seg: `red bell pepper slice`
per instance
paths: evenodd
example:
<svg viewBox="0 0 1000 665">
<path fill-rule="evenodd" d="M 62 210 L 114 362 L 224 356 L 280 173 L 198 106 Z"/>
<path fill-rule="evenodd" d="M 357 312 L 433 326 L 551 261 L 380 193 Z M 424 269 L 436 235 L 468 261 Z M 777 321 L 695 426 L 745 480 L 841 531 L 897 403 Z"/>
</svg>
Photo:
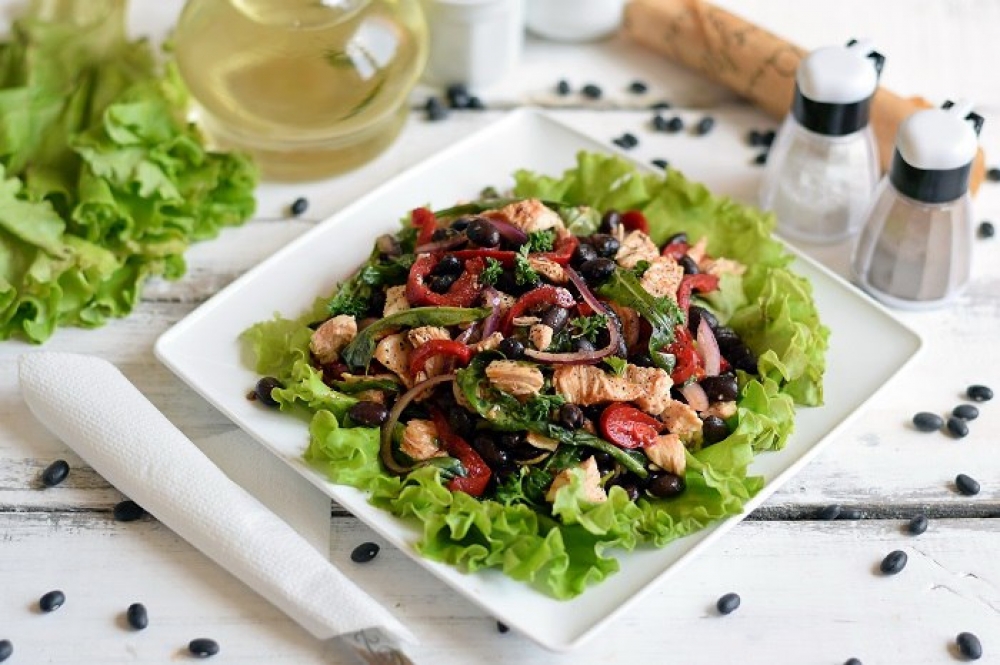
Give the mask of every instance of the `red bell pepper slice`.
<svg viewBox="0 0 1000 665">
<path fill-rule="evenodd" d="M 664 423 L 643 412 L 636 408 L 623 403 L 614 403 L 606 408 L 601 415 L 600 422 L 601 432 L 608 441 L 624 449 L 632 449 L 649 446 L 655 443 L 658 432 L 664 428 Z"/>
<path fill-rule="evenodd" d="M 566 233 L 558 237 L 552 251 L 538 253 L 537 256 L 545 258 L 564 266 L 569 263 L 573 255 L 580 243 L 578 238 L 571 233 Z"/>
<path fill-rule="evenodd" d="M 638 230 L 648 234 L 650 229 L 649 224 L 643 213 L 637 210 L 631 210 L 622 214 L 621 219 L 622 226 L 628 231 Z"/>
<path fill-rule="evenodd" d="M 675 329 L 675 341 L 667 347 L 667 352 L 675 356 L 676 362 L 671 377 L 675 385 L 682 385 L 692 378 L 699 380 L 705 376 L 705 372 L 702 361 L 695 348 L 692 336 L 686 325 L 677 325 Z"/>
<path fill-rule="evenodd" d="M 678 262 L 689 251 L 690 245 L 684 241 L 675 241 L 665 245 L 661 253 L 662 256 L 669 256 Z"/>
<path fill-rule="evenodd" d="M 437 227 L 437 220 L 432 211 L 424 207 L 411 210 L 411 225 L 419 230 L 416 243 L 418 246 L 430 242 L 433 234 Z"/>
<path fill-rule="evenodd" d="M 490 258 L 498 261 L 506 267 L 512 267 L 515 263 L 515 256 L 517 253 L 513 251 L 492 249 L 468 249 L 449 252 L 460 260 L 468 260 L 476 258 L 484 260 Z"/>
<path fill-rule="evenodd" d="M 519 297 L 518 301 L 507 311 L 501 326 L 501 330 L 505 336 L 509 336 L 513 328 L 513 320 L 531 309 L 540 305 L 557 305 L 564 308 L 573 307 L 576 303 L 571 293 L 564 288 L 550 285 L 543 285 Z"/>
<path fill-rule="evenodd" d="M 707 273 L 697 273 L 699 274 L 686 275 L 683 277 L 677 291 L 677 302 L 686 319 L 688 310 L 690 305 L 690 298 L 693 290 L 703 293 L 714 291 L 718 288 L 719 278 L 715 275 Z"/>
<path fill-rule="evenodd" d="M 467 365 L 473 354 L 473 349 L 467 345 L 455 340 L 434 339 L 426 342 L 415 349 L 410 358 L 410 365 L 409 369 L 411 376 L 415 376 L 418 372 L 423 371 L 428 360 L 435 356 L 449 356 L 457 359 L 462 366 Z"/>
<path fill-rule="evenodd" d="M 452 431 L 448 424 L 446 419 L 439 409 L 432 408 L 431 413 L 437 432 L 449 454 L 461 462 L 466 471 L 466 476 L 454 478 L 447 483 L 448 489 L 453 492 L 462 491 L 474 497 L 480 497 L 484 492 L 492 475 L 492 471 L 479 454 L 463 439 Z"/>
<path fill-rule="evenodd" d="M 417 258 L 410 270 L 406 288 L 406 297 L 410 304 L 416 306 L 428 306 L 471 307 L 482 292 L 483 286 L 478 279 L 485 267 L 485 261 L 481 258 L 474 258 L 465 262 L 463 273 L 444 294 L 433 292 L 425 282 L 441 258 L 439 254 L 421 254 Z"/>
</svg>

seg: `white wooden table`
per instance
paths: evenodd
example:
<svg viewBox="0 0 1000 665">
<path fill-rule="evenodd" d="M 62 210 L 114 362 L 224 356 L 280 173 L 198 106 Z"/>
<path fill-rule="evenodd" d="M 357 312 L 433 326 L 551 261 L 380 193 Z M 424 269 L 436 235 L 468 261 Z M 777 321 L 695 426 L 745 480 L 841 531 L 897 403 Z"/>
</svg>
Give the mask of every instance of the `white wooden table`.
<svg viewBox="0 0 1000 665">
<path fill-rule="evenodd" d="M 973 286 L 950 310 L 900 315 L 926 337 L 926 351 L 827 451 L 705 556 L 632 607 L 578 653 L 551 655 L 515 633 L 498 634 L 494 620 L 426 575 L 400 552 L 387 547 L 371 565 L 352 567 L 360 584 L 389 606 L 423 641 L 408 652 L 417 663 L 842 663 L 851 656 L 872 663 L 949 663 L 959 659 L 953 640 L 961 630 L 977 633 L 986 651 L 982 663 L 1000 663 L 1000 401 L 981 404 L 982 414 L 964 440 L 916 432 L 907 424 L 914 411 L 949 411 L 971 382 L 1000 387 L 1000 239 L 976 242 Z M 0 343 L 0 638 L 15 642 L 14 663 L 157 663 L 186 660 L 187 640 L 209 635 L 224 647 L 212 662 L 290 664 L 346 662 L 153 519 L 129 523 L 114 522 L 110 510 L 122 497 L 31 417 L 17 391 L 16 357 L 32 348 L 18 341 Z M 368 189 L 435 151 L 499 119 L 507 108 L 528 103 L 555 107 L 558 117 L 598 138 L 609 140 L 627 129 L 640 136 L 637 159 L 662 158 L 711 186 L 725 172 L 729 195 L 751 201 L 761 172 L 748 165 L 755 153 L 741 142 L 745 130 L 775 125 L 727 93 L 620 39 L 580 46 L 529 41 L 520 70 L 494 89 L 482 91 L 490 111 L 456 113 L 446 122 L 430 124 L 415 113 L 398 142 L 372 164 L 339 179 L 302 186 L 261 186 L 256 219 L 190 251 L 188 276 L 176 283 L 150 282 L 134 315 L 95 331 L 61 330 L 45 348 L 97 354 L 117 364 L 168 417 L 193 438 L 229 430 L 233 426 L 152 358 L 155 338 L 231 280 Z M 982 142 L 1000 160 L 999 4 L 993 0 L 823 0 L 726 0 L 725 5 L 809 48 L 868 35 L 889 58 L 882 82 L 902 94 L 920 94 L 930 99 L 973 97 L 987 120 Z M 661 98 L 698 111 L 682 112 L 694 119 L 709 109 L 720 121 L 708 139 L 650 134 L 645 104 Z M 162 36 L 182 4 L 176 0 L 133 0 L 133 30 Z M 331 557 L 341 562 L 359 542 L 380 538 L 334 507 Z M 556 98 L 551 89 L 564 76 L 575 85 L 594 81 L 609 94 L 599 104 Z M 38 473 L 57 457 L 69 460 L 73 470 L 63 486 L 42 490 Z M 123 609 L 138 600 L 150 608 L 151 626 L 139 634 L 120 625 Z M 977 199 L 978 217 L 1000 219 L 1000 184 L 985 185 Z M 897 548 L 910 554 L 904 573 L 887 579 L 875 573 L 883 555 Z M 863 520 L 817 521 L 817 510 L 833 502 L 862 511 Z M 33 609 L 40 595 L 58 587 L 70 598 L 59 612 L 43 616 Z M 728 590 L 741 593 L 743 606 L 732 616 L 717 617 L 713 602 Z M 962 471 L 982 482 L 981 494 L 968 499 L 955 492 L 951 481 Z M 904 534 L 905 519 L 921 511 L 931 517 L 931 528 L 917 539 Z M 312 201 L 307 215 L 290 221 L 281 210 L 300 194 Z M 678 141 L 706 141 L 701 156 L 675 160 Z M 650 83 L 651 91 L 641 99 L 623 90 L 634 77 Z M 842 272 L 843 249 L 818 256 Z"/>
</svg>

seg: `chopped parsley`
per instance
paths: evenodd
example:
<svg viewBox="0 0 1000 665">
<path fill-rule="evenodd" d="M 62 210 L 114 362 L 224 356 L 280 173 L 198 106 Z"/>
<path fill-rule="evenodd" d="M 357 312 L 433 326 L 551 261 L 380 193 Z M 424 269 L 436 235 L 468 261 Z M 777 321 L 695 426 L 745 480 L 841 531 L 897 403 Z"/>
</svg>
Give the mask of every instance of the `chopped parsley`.
<svg viewBox="0 0 1000 665">
<path fill-rule="evenodd" d="M 504 271 L 501 262 L 493 258 L 486 258 L 486 267 L 480 275 L 479 280 L 482 284 L 491 285 L 495 285 L 497 281 Z"/>
<path fill-rule="evenodd" d="M 603 362 L 618 376 L 624 376 L 628 363 L 626 359 L 614 356 L 610 356 L 603 359 Z"/>
<path fill-rule="evenodd" d="M 515 281 L 517 285 L 535 284 L 540 281 L 538 274 L 531 266 L 528 259 L 528 255 L 530 251 L 528 243 L 521 246 L 520 250 L 515 256 Z"/>
<path fill-rule="evenodd" d="M 553 231 L 549 230 L 541 230 L 528 233 L 527 245 L 530 252 L 545 252 L 552 251 L 554 247 L 555 235 Z"/>
<path fill-rule="evenodd" d="M 555 335 L 549 349 L 555 352 L 563 352 L 572 350 L 577 339 L 585 339 L 592 343 L 596 342 L 599 334 L 608 327 L 607 315 L 601 314 L 595 314 L 590 316 L 572 318 L 564 328 Z"/>
</svg>

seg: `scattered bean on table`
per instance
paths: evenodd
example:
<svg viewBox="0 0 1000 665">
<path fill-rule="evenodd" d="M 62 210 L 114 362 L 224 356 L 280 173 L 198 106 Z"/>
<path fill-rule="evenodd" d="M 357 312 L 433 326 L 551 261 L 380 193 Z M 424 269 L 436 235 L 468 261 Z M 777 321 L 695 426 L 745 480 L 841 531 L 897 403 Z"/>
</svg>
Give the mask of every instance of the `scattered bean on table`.
<svg viewBox="0 0 1000 665">
<path fill-rule="evenodd" d="M 648 90 L 648 86 L 644 81 L 636 80 L 631 82 L 629 86 L 629 91 L 634 94 L 645 94 Z"/>
<path fill-rule="evenodd" d="M 510 628 L 504 622 L 496 621 L 496 627 L 498 632 L 503 634 L 509 632 Z"/>
<path fill-rule="evenodd" d="M 912 422 L 916 429 L 923 432 L 931 432 L 940 430 L 944 425 L 944 419 L 940 416 L 934 413 L 928 412 L 919 412 L 913 416 Z"/>
<path fill-rule="evenodd" d="M 133 603 L 127 608 L 126 617 L 128 623 L 130 627 L 136 630 L 144 630 L 148 625 L 148 613 L 146 607 L 141 603 Z"/>
<path fill-rule="evenodd" d="M 850 658 L 846 661 L 845 661 L 844 665 L 863 665 L 862 661 L 860 659 L 856 658 Z"/>
<path fill-rule="evenodd" d="M 351 560 L 356 563 L 366 563 L 372 561 L 378 554 L 380 550 L 379 545 L 373 542 L 366 542 L 357 546 L 351 553 Z"/>
<path fill-rule="evenodd" d="M 711 132 L 715 124 L 715 119 L 711 116 L 705 116 L 699 120 L 694 129 L 694 133 L 699 136 L 704 136 Z"/>
<path fill-rule="evenodd" d="M 7 639 L 2 639 L 4 640 L 0 640 L 0 662 L 4 662 L 12 655 L 14 650 L 13 645 L 11 641 Z"/>
<path fill-rule="evenodd" d="M 197 638 L 190 641 L 188 645 L 188 649 L 191 654 L 198 658 L 207 658 L 215 655 L 220 652 L 220 646 L 215 640 L 208 638 Z"/>
<path fill-rule="evenodd" d="M 965 474 L 958 474 L 955 479 L 955 485 L 959 492 L 967 496 L 973 496 L 979 494 L 981 488 L 979 482 Z"/>
<path fill-rule="evenodd" d="M 572 90 L 570 85 L 568 81 L 564 79 L 557 82 L 556 89 L 556 93 L 560 96 L 566 96 L 570 94 Z"/>
<path fill-rule="evenodd" d="M 307 211 L 309 204 L 308 199 L 302 197 L 298 197 L 291 203 L 289 210 L 292 216 L 298 217 Z"/>
<path fill-rule="evenodd" d="M 59 590 L 54 590 L 44 594 L 39 600 L 39 609 L 44 612 L 52 612 L 60 608 L 65 602 L 65 594 Z"/>
<path fill-rule="evenodd" d="M 968 632 L 962 632 L 956 638 L 956 642 L 963 657 L 972 660 L 977 660 L 983 656 L 983 649 L 980 640 L 975 634 Z"/>
<path fill-rule="evenodd" d="M 840 514 L 839 519 L 844 520 L 858 520 L 862 519 L 863 515 L 862 511 L 858 509 L 843 509 Z"/>
<path fill-rule="evenodd" d="M 977 231 L 979 238 L 994 238 L 996 232 L 994 224 L 989 221 L 982 221 L 979 225 Z"/>
<path fill-rule="evenodd" d="M 766 164 L 768 157 L 768 151 L 764 151 L 757 154 L 752 162 L 756 165 L 762 165 Z"/>
<path fill-rule="evenodd" d="M 908 556 L 903 550 L 896 550 L 887 554 L 880 564 L 880 571 L 886 575 L 896 575 L 904 569 L 908 561 Z"/>
<path fill-rule="evenodd" d="M 70 470 L 69 464 L 64 460 L 60 459 L 53 462 L 43 470 L 41 477 L 42 483 L 47 487 L 53 487 L 58 485 L 66 479 Z"/>
<path fill-rule="evenodd" d="M 141 506 L 134 501 L 130 500 L 124 500 L 115 505 L 113 512 L 115 520 L 123 522 L 128 522 L 135 521 L 142 518 L 147 512 Z"/>
<path fill-rule="evenodd" d="M 669 163 L 667 160 L 660 158 L 655 159 L 651 160 L 651 164 L 661 169 L 666 170 L 669 168 Z"/>
<path fill-rule="evenodd" d="M 986 175 L 987 180 L 994 182 L 1000 182 L 1000 168 L 996 167 L 992 167 L 987 170 Z"/>
<path fill-rule="evenodd" d="M 971 385 L 967 388 L 966 395 L 972 400 L 978 402 L 983 402 L 991 400 L 993 397 L 993 392 L 991 388 L 983 385 L 975 384 L 976 385 Z"/>
<path fill-rule="evenodd" d="M 970 404 L 962 404 L 955 407 L 952 412 L 952 415 L 963 420 L 968 421 L 974 420 L 979 416 L 979 412 L 978 408 Z"/>
<path fill-rule="evenodd" d="M 946 425 L 947 429 L 954 437 L 963 438 L 969 434 L 969 430 L 967 422 L 959 417 L 953 416 L 948 418 Z"/>
<path fill-rule="evenodd" d="M 716 607 L 719 613 L 723 615 L 727 615 L 730 614 L 738 609 L 741 603 L 741 597 L 736 593 L 730 592 L 720 597 L 716 603 Z"/>
<path fill-rule="evenodd" d="M 826 506 L 820 510 L 817 516 L 821 520 L 825 520 L 829 521 L 836 520 L 841 515 L 842 507 L 837 504 L 832 504 Z"/>
<path fill-rule="evenodd" d="M 596 100 L 601 98 L 603 95 L 603 90 L 598 85 L 590 83 L 583 86 L 581 90 L 582 94 L 587 98 Z"/>
<path fill-rule="evenodd" d="M 927 530 L 929 522 L 927 516 L 920 514 L 911 518 L 907 525 L 907 532 L 915 536 L 923 534 Z"/>
</svg>

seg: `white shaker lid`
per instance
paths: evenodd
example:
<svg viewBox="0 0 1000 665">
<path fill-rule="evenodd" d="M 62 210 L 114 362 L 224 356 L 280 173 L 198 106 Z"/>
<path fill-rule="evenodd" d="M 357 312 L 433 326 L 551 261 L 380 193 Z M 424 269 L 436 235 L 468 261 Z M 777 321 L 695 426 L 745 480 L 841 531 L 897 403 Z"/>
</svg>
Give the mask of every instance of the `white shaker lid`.
<svg viewBox="0 0 1000 665">
<path fill-rule="evenodd" d="M 948 108 L 921 110 L 911 115 L 903 121 L 897 133 L 896 147 L 903 159 L 912 167 L 923 170 L 948 170 L 963 167 L 973 161 L 978 150 L 978 137 L 975 125 L 967 119 L 973 105 L 966 102 L 960 102 Z"/>
<path fill-rule="evenodd" d="M 796 82 L 802 95 L 815 102 L 834 104 L 851 104 L 863 101 L 871 96 L 877 88 L 881 63 L 873 61 L 870 57 L 873 50 L 869 41 L 854 42 L 849 46 L 833 46 L 821 48 L 811 52 L 800 63 L 797 71 Z"/>
</svg>

